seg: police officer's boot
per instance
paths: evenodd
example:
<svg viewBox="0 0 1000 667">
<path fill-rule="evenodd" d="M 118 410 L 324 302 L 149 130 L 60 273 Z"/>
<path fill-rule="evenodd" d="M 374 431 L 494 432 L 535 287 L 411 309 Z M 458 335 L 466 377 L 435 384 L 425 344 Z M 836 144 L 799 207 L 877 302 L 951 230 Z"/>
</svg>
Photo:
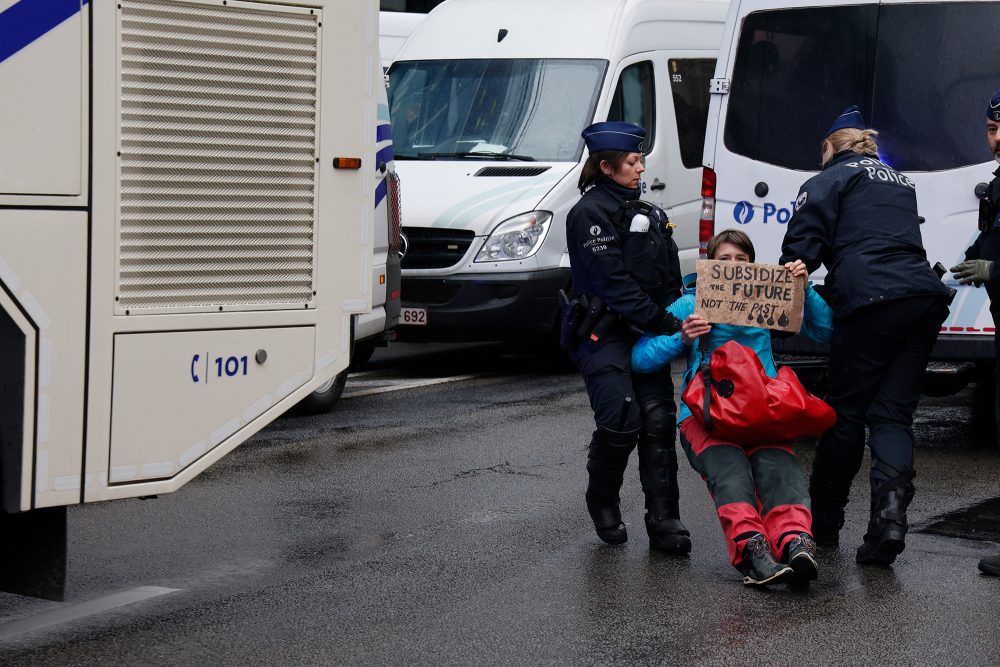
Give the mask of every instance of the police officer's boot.
<svg viewBox="0 0 1000 667">
<path fill-rule="evenodd" d="M 586 493 L 586 500 L 588 511 L 593 521 L 598 537 L 609 544 L 620 544 L 627 541 L 627 529 L 622 521 L 619 506 L 619 493 L 630 454 L 635 445 L 638 431 L 620 432 L 599 428 L 593 434 L 587 466 L 589 481 Z"/>
<path fill-rule="evenodd" d="M 993 576 L 1000 576 L 1000 555 L 984 557 L 979 561 L 978 569 L 985 574 Z"/>
<path fill-rule="evenodd" d="M 890 479 L 884 481 L 873 476 L 871 482 L 872 488 L 871 515 L 864 541 L 857 551 L 856 563 L 887 566 L 892 564 L 905 547 L 905 538 L 908 528 L 906 510 L 914 495 L 914 488 L 911 482 L 916 472 L 912 470 L 901 472 L 881 461 L 873 460 L 873 471 L 879 470 Z"/>
<path fill-rule="evenodd" d="M 849 484 L 845 490 L 844 486 L 825 479 L 814 472 L 810 479 L 809 485 L 812 509 L 812 532 L 817 544 L 822 547 L 836 547 L 839 543 L 839 533 L 845 522 L 845 508 L 848 501 Z"/>
<path fill-rule="evenodd" d="M 670 554 L 685 554 L 691 551 L 691 535 L 681 522 L 679 502 L 680 496 L 677 486 L 677 453 L 673 437 L 654 436 L 644 433 L 639 436 L 639 476 L 646 499 L 646 532 L 649 536 L 649 549 Z"/>
</svg>

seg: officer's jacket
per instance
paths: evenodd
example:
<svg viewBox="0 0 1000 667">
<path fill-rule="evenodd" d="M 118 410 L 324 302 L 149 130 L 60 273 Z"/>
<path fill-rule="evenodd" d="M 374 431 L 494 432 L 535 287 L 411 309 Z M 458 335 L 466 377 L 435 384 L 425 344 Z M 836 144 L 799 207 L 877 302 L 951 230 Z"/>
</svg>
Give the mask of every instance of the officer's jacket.
<svg viewBox="0 0 1000 667">
<path fill-rule="evenodd" d="M 642 336 L 631 352 L 631 364 L 633 371 L 641 373 L 655 372 L 686 352 L 688 357 L 687 369 L 683 376 L 682 393 L 698 370 L 702 359 L 700 345 L 684 345 L 680 331 L 670 335 Z M 726 324 L 713 324 L 706 341 L 709 354 L 724 343 L 734 340 L 755 352 L 769 377 L 777 377 L 777 368 L 773 358 L 770 329 Z M 810 284 L 806 288 L 801 334 L 821 343 L 829 342 L 832 331 L 832 313 L 829 306 Z M 682 321 L 695 312 L 696 301 L 695 274 L 685 276 L 685 294 L 668 307 L 668 311 Z M 682 399 L 678 416 L 678 424 L 692 415 L 689 409 Z"/>
<path fill-rule="evenodd" d="M 626 217 L 619 230 L 612 219 L 625 201 L 638 199 L 639 191 L 621 187 L 609 179 L 601 178 L 570 211 L 567 218 L 567 241 L 575 294 L 591 299 L 598 295 L 610 309 L 624 318 L 607 332 L 599 342 L 581 341 L 571 355 L 584 377 L 612 367 L 621 372 L 628 371 L 631 348 L 639 336 L 631 327 L 650 333 L 667 332 L 672 321 L 664 307 L 680 296 L 681 279 L 677 247 L 669 234 L 662 233 L 656 224 L 636 225 Z"/>
<path fill-rule="evenodd" d="M 928 264 L 919 229 L 914 182 L 871 155 L 860 155 L 848 150 L 835 155 L 821 172 L 803 184 L 796 201 L 796 208 L 784 236 L 780 263 L 801 259 L 812 273 L 822 264 L 828 269 L 824 293 L 837 318 L 845 317 L 860 307 L 906 297 L 926 295 L 947 296 L 947 289 Z"/>
<path fill-rule="evenodd" d="M 627 216 L 621 229 L 616 229 L 612 219 L 624 201 L 639 199 L 639 192 L 619 186 L 609 179 L 601 178 L 570 211 L 567 218 L 567 241 L 575 293 L 590 299 L 596 295 L 611 309 L 640 330 L 656 334 L 667 329 L 669 319 L 664 310 L 665 306 L 680 296 L 681 280 L 677 247 L 674 241 L 653 223 L 646 228 L 631 224 Z"/>
<path fill-rule="evenodd" d="M 1000 310 L 1000 268 L 1000 167 L 994 173 L 994 179 L 989 183 L 986 198 L 992 205 L 987 220 L 979 220 L 982 230 L 974 243 L 965 252 L 965 259 L 983 259 L 995 262 L 991 269 L 990 281 L 984 284 L 991 300 L 991 310 Z"/>
</svg>

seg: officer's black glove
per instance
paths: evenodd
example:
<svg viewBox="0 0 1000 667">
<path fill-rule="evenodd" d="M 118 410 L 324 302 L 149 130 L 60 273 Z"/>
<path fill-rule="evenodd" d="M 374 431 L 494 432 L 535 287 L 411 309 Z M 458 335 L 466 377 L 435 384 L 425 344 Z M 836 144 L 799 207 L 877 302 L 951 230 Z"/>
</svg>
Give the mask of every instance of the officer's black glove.
<svg viewBox="0 0 1000 667">
<path fill-rule="evenodd" d="M 658 332 L 657 333 L 661 335 L 671 335 L 681 330 L 682 322 L 670 312 L 664 311 L 666 318 L 662 323 Z"/>
<path fill-rule="evenodd" d="M 958 279 L 959 283 L 964 285 L 973 284 L 980 286 L 984 283 L 989 282 L 993 262 L 988 260 L 976 259 L 974 260 L 967 260 L 950 269 L 954 277 Z"/>
</svg>

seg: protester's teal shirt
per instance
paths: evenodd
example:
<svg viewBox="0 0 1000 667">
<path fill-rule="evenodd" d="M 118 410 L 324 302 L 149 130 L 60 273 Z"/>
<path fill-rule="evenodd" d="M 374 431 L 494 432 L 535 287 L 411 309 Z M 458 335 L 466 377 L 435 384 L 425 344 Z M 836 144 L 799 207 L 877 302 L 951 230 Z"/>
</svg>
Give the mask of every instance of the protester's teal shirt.
<svg viewBox="0 0 1000 667">
<path fill-rule="evenodd" d="M 702 355 L 697 345 L 687 346 L 682 341 L 680 332 L 671 335 L 643 336 L 632 349 L 631 364 L 634 372 L 649 373 L 658 370 L 687 351 L 688 365 L 683 377 L 682 392 L 699 367 Z M 707 338 L 709 350 L 713 350 L 732 339 L 753 350 L 759 358 L 768 376 L 776 378 L 777 372 L 772 351 L 770 330 L 757 327 L 748 327 L 724 324 L 713 324 Z M 806 288 L 803 321 L 801 333 L 818 342 L 828 342 L 832 331 L 832 310 L 818 293 L 810 285 Z M 693 287 L 687 287 L 683 296 L 665 309 L 682 321 L 695 312 L 695 295 Z M 678 424 L 692 415 L 690 411 L 681 399 Z M 684 281 L 685 285 L 694 285 L 694 275 L 688 275 Z"/>
</svg>

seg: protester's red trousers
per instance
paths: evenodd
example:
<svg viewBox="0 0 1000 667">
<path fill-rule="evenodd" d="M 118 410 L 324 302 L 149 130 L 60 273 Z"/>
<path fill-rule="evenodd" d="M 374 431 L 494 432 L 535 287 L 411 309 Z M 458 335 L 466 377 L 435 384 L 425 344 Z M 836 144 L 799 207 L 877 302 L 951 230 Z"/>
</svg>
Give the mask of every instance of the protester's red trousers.
<svg viewBox="0 0 1000 667">
<path fill-rule="evenodd" d="M 801 533 L 811 534 L 812 519 L 807 479 L 789 443 L 781 442 L 746 447 L 714 438 L 695 417 L 689 417 L 680 424 L 680 441 L 692 466 L 704 479 L 715 503 L 733 566 L 740 566 L 744 544 L 758 532 L 766 536 L 776 558 L 780 558 L 788 542 Z"/>
</svg>

